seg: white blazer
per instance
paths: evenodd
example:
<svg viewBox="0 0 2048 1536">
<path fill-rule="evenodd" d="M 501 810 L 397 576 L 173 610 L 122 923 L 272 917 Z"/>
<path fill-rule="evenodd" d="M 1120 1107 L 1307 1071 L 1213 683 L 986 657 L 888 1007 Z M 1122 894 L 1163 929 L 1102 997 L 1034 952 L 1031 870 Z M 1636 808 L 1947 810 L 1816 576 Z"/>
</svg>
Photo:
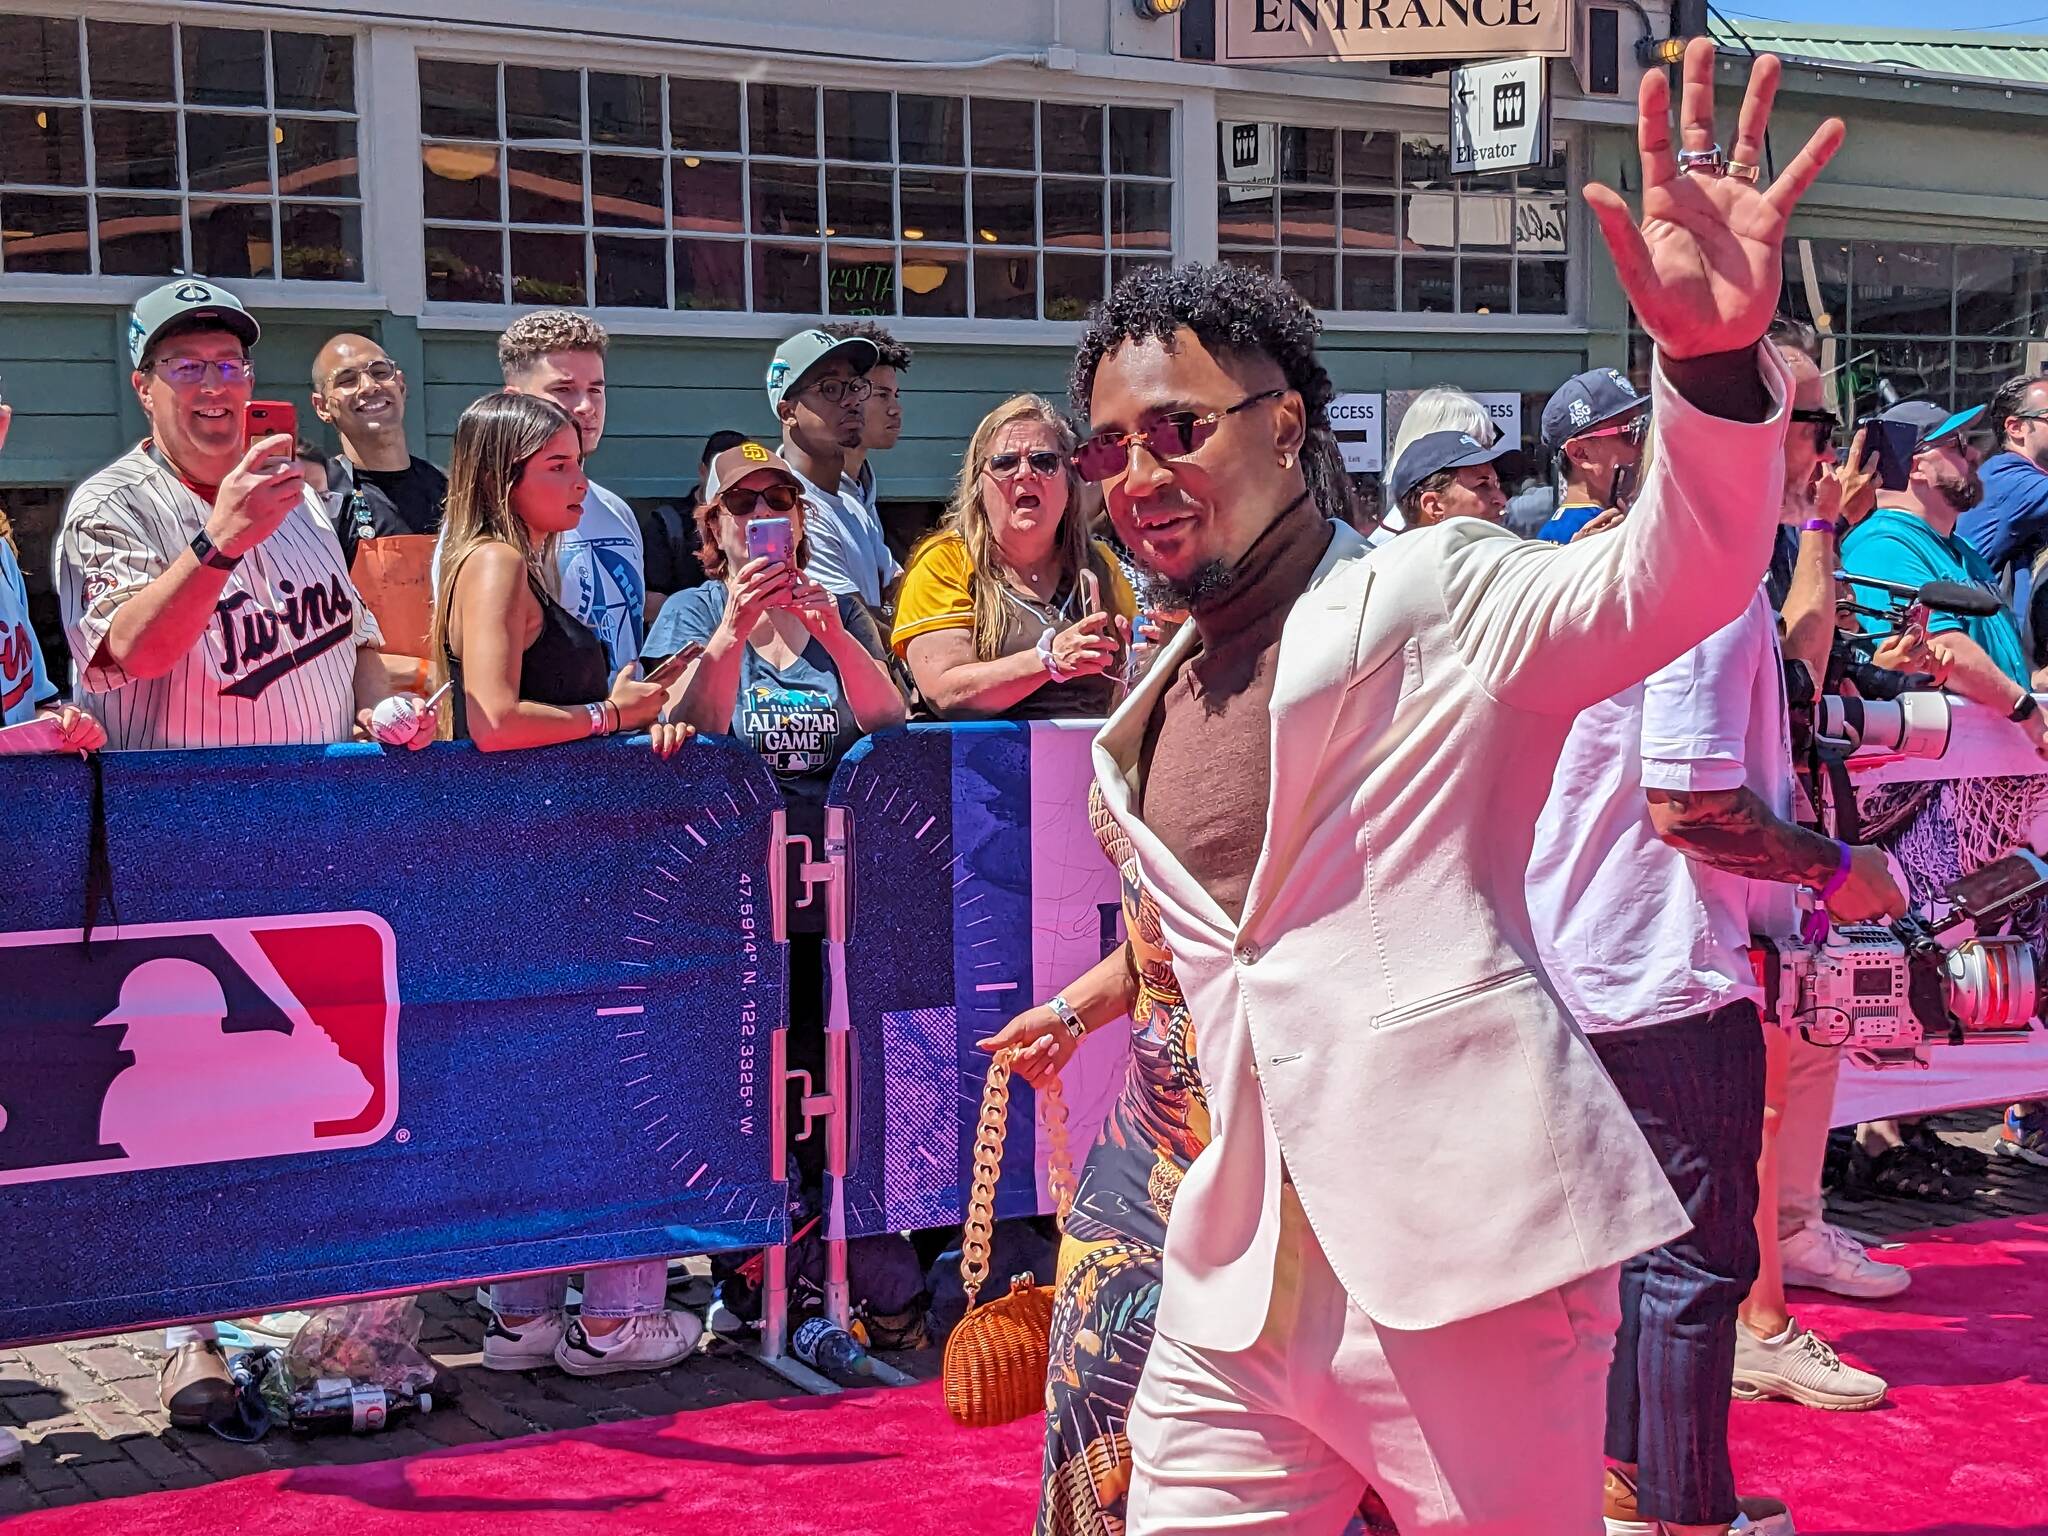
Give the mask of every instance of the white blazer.
<svg viewBox="0 0 2048 1536">
<path fill-rule="evenodd" d="M 1266 831 L 1241 922 L 1233 923 L 1139 819 L 1137 771 L 1145 721 L 1196 637 L 1190 625 L 1097 737 L 1093 761 L 1110 809 L 1132 837 L 1194 1020 L 1214 1136 L 1180 1185 L 1168 1230 L 1159 1330 L 1194 1347 L 1236 1351 L 1254 1343 L 1268 1315 L 1283 1164 L 1325 1253 L 1352 1300 L 1376 1322 L 1406 1330 L 1448 1325 L 1553 1289 L 1675 1237 L 1689 1222 L 1604 1069 L 1539 972 L 1523 891 L 1534 826 L 1574 713 L 1629 687 L 1733 620 L 1748 603 L 1769 560 L 1779 510 L 1788 374 L 1768 347 L 1759 363 L 1778 406 L 1761 425 L 1709 418 L 1656 378 L 1657 454 L 1632 514 L 1617 532 L 1558 548 L 1470 519 L 1405 534 L 1377 552 L 1343 526 L 1282 631 L 1271 708 L 1271 792 Z"/>
</svg>

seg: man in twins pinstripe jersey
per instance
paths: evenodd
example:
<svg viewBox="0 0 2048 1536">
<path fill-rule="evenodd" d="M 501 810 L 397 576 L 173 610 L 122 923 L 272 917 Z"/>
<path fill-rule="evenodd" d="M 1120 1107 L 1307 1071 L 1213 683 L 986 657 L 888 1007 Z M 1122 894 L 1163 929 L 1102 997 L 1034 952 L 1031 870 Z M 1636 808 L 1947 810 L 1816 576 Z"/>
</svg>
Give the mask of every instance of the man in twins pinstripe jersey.
<svg viewBox="0 0 2048 1536">
<path fill-rule="evenodd" d="M 151 429 L 148 439 L 79 486 L 67 505 L 55 547 L 54 570 L 81 701 L 104 723 L 112 750 L 330 743 L 367 735 L 370 712 L 388 693 L 375 620 L 354 589 L 333 527 L 305 482 L 292 438 L 281 434 L 244 446 L 244 411 L 255 385 L 248 349 L 260 335 L 257 323 L 227 291 L 204 279 L 180 277 L 138 300 L 130 321 L 131 380 Z M 193 1427 L 229 1413 L 236 1397 L 211 1324 L 170 1330 L 158 1390 L 173 1423 Z M 432 714 L 423 711 L 409 746 L 423 746 L 434 735 Z"/>
<path fill-rule="evenodd" d="M 150 437 L 78 487 L 67 506 L 54 553 L 55 580 L 74 659 L 79 700 L 104 722 L 113 750 L 325 743 L 367 735 L 368 713 L 387 693 L 376 621 L 351 584 L 337 538 L 283 434 L 245 447 L 243 416 L 255 385 L 249 352 L 260 328 L 231 293 L 205 279 L 179 277 L 138 300 L 129 327 L 133 385 L 150 425 Z"/>
</svg>

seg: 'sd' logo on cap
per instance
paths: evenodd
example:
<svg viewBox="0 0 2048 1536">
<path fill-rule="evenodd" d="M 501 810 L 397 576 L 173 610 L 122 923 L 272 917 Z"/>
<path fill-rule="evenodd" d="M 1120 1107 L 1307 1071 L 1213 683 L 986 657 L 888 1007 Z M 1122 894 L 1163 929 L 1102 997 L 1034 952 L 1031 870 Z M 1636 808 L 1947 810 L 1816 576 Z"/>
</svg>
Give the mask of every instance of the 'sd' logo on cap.
<svg viewBox="0 0 2048 1536">
<path fill-rule="evenodd" d="M 756 442 L 748 441 L 742 447 L 742 456 L 749 461 L 764 462 L 770 458 L 770 454 L 763 446 Z"/>
<path fill-rule="evenodd" d="M 204 303 L 212 301 L 213 295 L 210 289 L 199 283 L 188 282 L 180 285 L 174 292 L 174 297 L 181 302 L 190 303 Z"/>
</svg>

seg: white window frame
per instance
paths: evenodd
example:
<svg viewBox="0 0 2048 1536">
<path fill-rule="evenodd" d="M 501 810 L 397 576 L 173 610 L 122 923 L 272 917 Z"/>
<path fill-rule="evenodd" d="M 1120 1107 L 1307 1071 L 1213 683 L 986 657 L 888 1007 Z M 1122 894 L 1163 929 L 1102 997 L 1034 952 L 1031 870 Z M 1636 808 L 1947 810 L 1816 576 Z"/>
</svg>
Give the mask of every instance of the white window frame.
<svg viewBox="0 0 2048 1536">
<path fill-rule="evenodd" d="M 1009 98 L 1168 110 L 1171 114 L 1170 249 L 1164 254 L 1176 261 L 1189 260 L 1185 91 L 1169 86 L 1099 89 L 1106 82 L 1016 67 L 928 70 L 886 64 L 850 65 L 822 61 L 797 63 L 772 73 L 773 82 L 828 89 Z M 417 94 L 417 57 L 624 73 L 760 80 L 761 70 L 735 70 L 732 56 L 683 47 L 623 50 L 596 39 L 573 55 L 524 39 L 503 39 L 500 46 L 481 45 L 468 38 L 413 33 L 412 91 Z M 613 334 L 775 340 L 808 323 L 854 317 L 781 312 L 599 308 L 588 311 Z M 1082 321 L 875 316 L 906 341 L 979 343 L 1007 345 L 1074 344 L 1085 328 Z M 424 198 L 418 187 L 419 129 L 416 99 L 411 112 L 412 208 L 421 293 L 415 311 L 422 324 L 444 330 L 499 330 L 525 306 L 434 301 L 424 297 Z M 382 255 L 394 261 L 396 252 L 388 245 Z M 958 170 L 972 176 L 973 167 L 964 163 Z M 1106 187 L 1118 179 L 1104 171 Z M 397 277 L 386 269 L 387 287 Z"/>
<path fill-rule="evenodd" d="M 373 176 L 372 122 L 379 105 L 375 96 L 367 29 L 339 15 L 331 19 L 304 11 L 286 13 L 228 5 L 103 3 L 71 0 L 8 0 L 0 8 L 14 14 L 61 19 L 165 25 L 174 23 L 234 30 L 318 33 L 352 40 L 358 165 L 358 207 L 361 211 L 363 280 L 359 282 L 236 277 L 223 279 L 245 303 L 269 308 L 382 309 L 388 306 L 380 284 L 378 224 Z M 59 304 L 126 305 L 158 286 L 171 274 L 130 276 L 0 272 L 0 300 Z M 96 245 L 98 195 L 121 196 L 119 189 L 93 189 L 90 109 L 84 109 L 88 186 L 64 192 L 86 198 L 87 240 Z M 180 101 L 147 106 L 176 113 L 182 142 L 186 114 L 209 109 Z M 182 214 L 190 203 L 207 201 L 207 193 L 183 189 L 159 195 L 174 201 Z M 276 188 L 276 145 L 272 143 L 273 205 L 288 201 Z M 285 111 L 284 115 L 339 119 L 339 115 Z M 183 71 L 181 53 L 174 60 L 174 70 Z"/>
<path fill-rule="evenodd" d="M 1491 334 L 1583 336 L 1589 328 L 1588 242 L 1596 234 L 1578 193 L 1589 173 L 1590 137 L 1585 123 L 1559 114 L 1553 122 L 1551 138 L 1565 144 L 1567 181 L 1566 311 L 1559 315 L 1488 314 L 1318 309 L 1328 335 L 1363 332 L 1470 333 L 1481 325 Z M 1442 113 L 1373 99 L 1370 90 L 1363 99 L 1278 98 L 1217 92 L 1203 168 L 1210 209 L 1209 259 L 1221 259 L 1213 208 L 1218 180 L 1214 168 L 1217 145 L 1215 122 L 1262 122 L 1339 131 L 1442 134 L 1448 126 Z M 1514 259 L 1514 253 L 1473 252 L 1472 257 Z M 1205 147 L 1190 140 L 1183 150 L 1191 158 Z M 1472 190 L 1484 192 L 1484 178 L 1467 178 Z M 1468 253 L 1456 248 L 1441 255 L 1460 260 Z M 1345 188 L 1334 183 L 1330 190 L 1341 195 Z"/>
</svg>

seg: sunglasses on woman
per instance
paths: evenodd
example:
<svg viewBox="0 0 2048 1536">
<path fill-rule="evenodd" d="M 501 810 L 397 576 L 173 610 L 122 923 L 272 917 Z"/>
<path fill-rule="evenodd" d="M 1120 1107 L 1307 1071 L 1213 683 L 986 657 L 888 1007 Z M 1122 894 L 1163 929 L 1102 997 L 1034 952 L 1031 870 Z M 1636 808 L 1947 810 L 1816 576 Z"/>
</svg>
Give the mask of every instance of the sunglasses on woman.
<svg viewBox="0 0 2048 1536">
<path fill-rule="evenodd" d="M 753 517 L 758 507 L 764 504 L 771 513 L 782 515 L 793 511 L 802 496 L 798 488 L 778 482 L 759 491 L 738 487 L 721 492 L 718 499 L 721 505 L 735 517 L 744 520 Z"/>
<path fill-rule="evenodd" d="M 1202 415 L 1187 411 L 1164 414 L 1139 430 L 1130 433 L 1102 432 L 1082 442 L 1073 459 L 1080 478 L 1097 483 L 1122 473 L 1128 465 L 1130 445 L 1141 441 L 1155 459 L 1181 458 L 1194 452 L 1212 437 L 1223 419 L 1264 401 L 1286 394 L 1287 388 L 1276 388 L 1251 396 L 1230 407 Z"/>
<path fill-rule="evenodd" d="M 985 470 L 998 477 L 1005 478 L 1016 476 L 1027 463 L 1032 472 L 1042 477 L 1053 477 L 1061 472 L 1065 462 L 1061 455 L 1048 449 L 1024 453 L 1009 451 L 992 454 L 985 461 Z"/>
</svg>

